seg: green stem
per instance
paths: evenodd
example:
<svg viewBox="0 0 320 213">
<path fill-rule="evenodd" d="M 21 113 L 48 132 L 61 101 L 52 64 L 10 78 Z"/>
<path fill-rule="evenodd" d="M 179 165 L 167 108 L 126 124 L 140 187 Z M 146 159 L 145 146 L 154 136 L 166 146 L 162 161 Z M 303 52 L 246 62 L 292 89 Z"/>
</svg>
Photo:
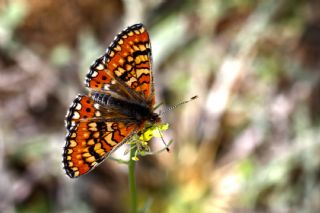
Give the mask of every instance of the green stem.
<svg viewBox="0 0 320 213">
<path fill-rule="evenodd" d="M 137 195 L 136 188 L 135 171 L 135 163 L 137 163 L 133 160 L 131 159 L 134 157 L 136 150 L 136 149 L 134 146 L 134 144 L 131 144 L 130 159 L 129 158 L 128 168 L 129 176 L 128 174 L 129 181 L 130 195 L 131 209 L 131 213 L 137 213 Z"/>
</svg>

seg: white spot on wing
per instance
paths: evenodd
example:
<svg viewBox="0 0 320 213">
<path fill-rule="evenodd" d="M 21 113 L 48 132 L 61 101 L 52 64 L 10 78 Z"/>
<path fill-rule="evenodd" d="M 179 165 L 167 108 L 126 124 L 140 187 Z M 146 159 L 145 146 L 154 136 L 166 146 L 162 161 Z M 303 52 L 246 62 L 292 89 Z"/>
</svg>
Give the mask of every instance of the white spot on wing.
<svg viewBox="0 0 320 213">
<path fill-rule="evenodd" d="M 80 114 L 78 112 L 74 112 L 73 117 L 71 118 L 75 119 L 79 119 L 80 118 Z"/>
<path fill-rule="evenodd" d="M 81 104 L 77 103 L 76 107 L 74 108 L 77 110 L 81 110 L 82 106 Z"/>
<path fill-rule="evenodd" d="M 99 109 L 99 104 L 95 103 L 94 106 L 94 108 Z"/>
<path fill-rule="evenodd" d="M 93 71 L 91 75 L 91 77 L 96 77 L 98 74 L 98 72 L 94 71 Z"/>
<path fill-rule="evenodd" d="M 110 85 L 109 84 L 105 84 L 103 87 L 104 90 L 110 90 Z"/>
<path fill-rule="evenodd" d="M 98 70 L 103 70 L 104 68 L 105 67 L 101 64 L 100 64 L 95 68 Z"/>
</svg>

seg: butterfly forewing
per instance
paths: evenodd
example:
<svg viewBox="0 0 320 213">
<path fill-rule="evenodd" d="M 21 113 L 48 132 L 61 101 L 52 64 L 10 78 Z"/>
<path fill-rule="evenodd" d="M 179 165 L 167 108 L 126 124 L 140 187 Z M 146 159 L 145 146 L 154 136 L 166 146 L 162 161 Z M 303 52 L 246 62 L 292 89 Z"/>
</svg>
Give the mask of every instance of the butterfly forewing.
<svg viewBox="0 0 320 213">
<path fill-rule="evenodd" d="M 106 54 L 96 60 L 90 68 L 90 70 L 86 77 L 86 86 L 94 90 L 114 91 L 117 89 L 119 93 L 123 93 L 133 99 L 140 99 L 140 101 L 146 101 L 153 104 L 154 100 L 151 67 L 152 60 L 151 51 L 151 45 L 149 39 L 149 35 L 142 24 L 137 24 L 127 28 L 115 37 L 115 39 L 106 51 Z M 127 91 L 126 87 L 128 87 L 132 90 Z M 119 84 L 116 86 L 112 86 L 115 84 Z"/>
</svg>

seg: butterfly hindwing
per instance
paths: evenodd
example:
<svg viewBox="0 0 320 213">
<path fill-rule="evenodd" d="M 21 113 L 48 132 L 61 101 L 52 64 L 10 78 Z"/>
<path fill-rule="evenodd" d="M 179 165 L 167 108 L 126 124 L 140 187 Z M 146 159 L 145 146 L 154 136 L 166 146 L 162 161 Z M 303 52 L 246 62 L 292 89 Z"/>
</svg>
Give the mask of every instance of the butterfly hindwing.
<svg viewBox="0 0 320 213">
<path fill-rule="evenodd" d="M 125 143 L 135 132 L 136 125 L 125 120 L 109 119 L 97 119 L 101 114 L 96 103 L 95 104 L 89 96 L 79 95 L 74 101 L 67 115 L 66 124 L 68 132 L 66 138 L 66 144 L 64 150 L 63 159 L 64 167 L 68 176 L 75 177 L 87 173 L 102 161 L 121 144 Z"/>
</svg>

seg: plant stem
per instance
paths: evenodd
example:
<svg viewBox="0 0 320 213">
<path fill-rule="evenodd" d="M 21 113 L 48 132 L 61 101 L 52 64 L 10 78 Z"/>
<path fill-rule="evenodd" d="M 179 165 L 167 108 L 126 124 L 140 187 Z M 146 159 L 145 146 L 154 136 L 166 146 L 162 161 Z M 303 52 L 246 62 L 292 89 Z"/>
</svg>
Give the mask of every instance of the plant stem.
<svg viewBox="0 0 320 213">
<path fill-rule="evenodd" d="M 131 144 L 130 157 L 128 165 L 128 172 L 130 194 L 131 209 L 131 213 L 137 213 L 137 196 L 136 187 L 135 170 L 135 163 L 137 163 L 133 160 L 131 159 L 134 157 L 136 150 L 136 149 L 134 146 L 134 144 Z"/>
</svg>

